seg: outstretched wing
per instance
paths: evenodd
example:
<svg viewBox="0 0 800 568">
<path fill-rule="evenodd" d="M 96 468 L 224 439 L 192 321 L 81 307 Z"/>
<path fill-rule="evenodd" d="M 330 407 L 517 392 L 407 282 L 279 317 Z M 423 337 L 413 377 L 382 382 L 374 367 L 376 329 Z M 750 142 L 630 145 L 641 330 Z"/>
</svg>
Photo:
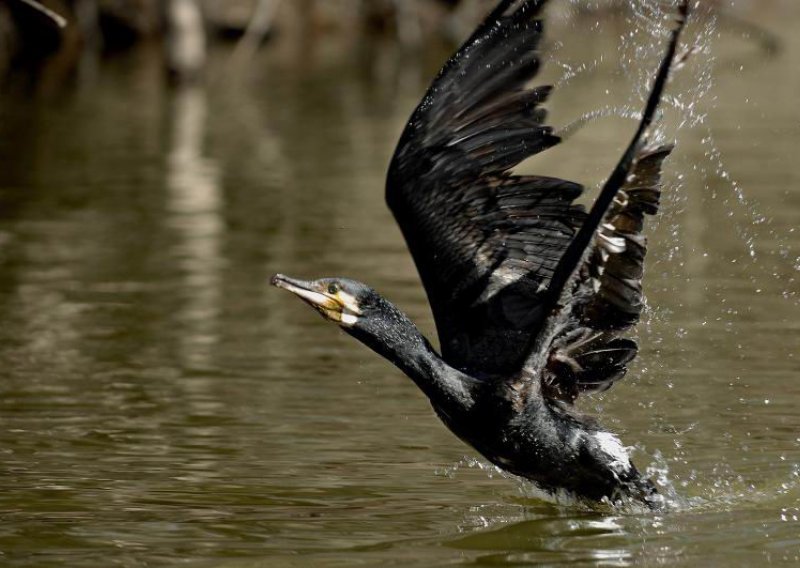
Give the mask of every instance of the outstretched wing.
<svg viewBox="0 0 800 568">
<path fill-rule="evenodd" d="M 643 149 L 638 153 L 628 180 L 618 193 L 595 236 L 592 251 L 580 267 L 570 313 L 556 332 L 541 379 L 545 394 L 550 398 L 572 403 L 583 392 L 603 392 L 626 374 L 628 363 L 637 355 L 637 342 L 620 336 L 638 322 L 644 305 L 642 289 L 643 266 L 647 248 L 647 240 L 643 233 L 645 215 L 656 215 L 660 204 L 662 163 L 672 150 L 672 145 Z"/>
<path fill-rule="evenodd" d="M 407 125 L 395 153 L 387 179 L 387 201 L 402 230 L 425 287 L 434 315 L 445 361 L 474 375 L 508 373 L 519 369 L 525 359 L 530 338 L 547 315 L 541 308 L 553 273 L 586 214 L 572 202 L 584 190 L 580 185 L 555 178 L 510 175 L 509 170 L 525 159 L 560 142 L 545 123 L 546 113 L 541 107 L 552 90 L 546 86 L 527 88 L 526 83 L 537 74 L 541 62 L 537 49 L 542 36 L 542 22 L 538 17 L 546 0 L 503 0 L 441 71 Z"/>
<path fill-rule="evenodd" d="M 625 374 L 627 365 L 637 354 L 637 343 L 618 336 L 639 320 L 643 302 L 641 284 L 646 241 L 642 234 L 644 216 L 656 214 L 659 205 L 661 166 L 672 147 L 643 148 L 642 137 L 652 121 L 676 54 L 678 41 L 688 13 L 688 0 L 682 0 L 679 20 L 659 69 L 637 132 L 554 271 L 544 305 L 549 315 L 540 334 L 532 339 L 522 379 L 523 383 L 531 380 L 524 377 L 540 377 L 544 394 L 552 399 L 572 402 L 580 392 L 605 390 Z"/>
</svg>

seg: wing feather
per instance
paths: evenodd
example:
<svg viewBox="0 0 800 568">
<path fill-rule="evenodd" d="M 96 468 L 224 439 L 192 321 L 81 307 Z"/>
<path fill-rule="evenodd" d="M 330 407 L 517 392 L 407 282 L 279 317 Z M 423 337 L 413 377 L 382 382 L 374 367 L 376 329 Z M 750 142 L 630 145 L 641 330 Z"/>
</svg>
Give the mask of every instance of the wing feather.
<svg viewBox="0 0 800 568">
<path fill-rule="evenodd" d="M 531 340 L 528 357 L 518 381 L 529 384 L 541 380 L 542 392 L 551 399 L 572 402 L 580 392 L 605 390 L 626 373 L 628 360 L 609 359 L 604 361 L 587 355 L 602 352 L 624 340 L 628 352 L 636 353 L 636 343 L 618 336 L 638 321 L 644 305 L 641 282 L 646 245 L 642 232 L 645 215 L 657 214 L 660 197 L 661 164 L 672 150 L 672 145 L 646 149 L 643 138 L 653 119 L 677 51 L 678 42 L 688 15 L 688 0 L 680 3 L 678 22 L 658 71 L 637 131 L 574 238 L 570 243 L 552 275 L 543 308 L 547 316 L 541 332 Z"/>
<path fill-rule="evenodd" d="M 525 159 L 560 142 L 546 122 L 546 111 L 542 107 L 551 92 L 551 86 L 525 87 L 540 69 L 538 46 L 544 29 L 539 16 L 545 0 L 503 1 L 440 72 L 409 121 L 392 160 L 387 181 L 387 200 L 407 241 L 431 303 L 445 361 L 474 375 L 503 373 L 519 369 L 525 358 L 527 342 L 544 315 L 536 308 L 561 257 L 586 213 L 572 201 L 584 191 L 579 184 L 548 177 L 511 175 L 509 170 Z"/>
<path fill-rule="evenodd" d="M 625 374 L 626 366 L 636 353 L 636 343 L 617 336 L 638 320 L 643 304 L 641 281 L 646 242 L 641 234 L 645 216 L 657 212 L 661 164 L 671 148 L 642 151 L 642 138 L 651 123 L 665 85 L 688 8 L 687 0 L 682 0 L 680 21 L 658 72 L 638 130 L 588 214 L 573 201 L 584 192 L 581 185 L 556 178 L 512 175 L 509 170 L 525 159 L 561 142 L 546 123 L 545 104 L 551 92 L 551 86 L 526 87 L 542 65 L 538 50 L 543 30 L 540 13 L 547 0 L 503 0 L 439 73 L 404 130 L 388 172 L 386 197 L 415 260 L 434 314 L 445 361 L 475 376 L 541 377 L 546 395 L 571 402 L 579 392 L 604 390 Z"/>
<path fill-rule="evenodd" d="M 672 150 L 672 146 L 641 149 L 634 162 L 629 180 L 621 189 L 596 236 L 594 247 L 581 268 L 569 309 L 571 313 L 555 334 L 542 375 L 543 390 L 550 398 L 572 403 L 581 393 L 593 393 L 605 391 L 626 375 L 628 365 L 639 351 L 636 342 L 620 336 L 638 322 L 645 304 L 642 286 L 647 240 L 643 233 L 646 215 L 655 215 L 658 211 L 661 189 L 661 170 L 663 162 Z M 607 246 L 608 239 L 620 239 L 623 243 L 622 249 Z"/>
</svg>

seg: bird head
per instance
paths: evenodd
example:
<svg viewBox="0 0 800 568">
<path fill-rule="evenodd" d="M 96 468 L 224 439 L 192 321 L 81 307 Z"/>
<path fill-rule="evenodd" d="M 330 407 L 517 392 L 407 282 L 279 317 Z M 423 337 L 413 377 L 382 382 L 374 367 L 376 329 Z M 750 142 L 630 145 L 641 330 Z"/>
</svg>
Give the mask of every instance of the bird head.
<svg viewBox="0 0 800 568">
<path fill-rule="evenodd" d="M 326 319 L 334 322 L 346 329 L 356 326 L 366 314 L 372 304 L 372 297 L 377 295 L 372 289 L 363 284 L 352 280 L 337 278 L 326 278 L 310 281 L 302 281 L 279 274 L 271 278 L 272 285 L 290 291 L 315 309 Z"/>
<path fill-rule="evenodd" d="M 344 331 L 375 351 L 404 369 L 410 359 L 421 350 L 431 350 L 429 343 L 407 317 L 377 292 L 368 286 L 356 281 L 340 278 L 326 278 L 310 281 L 301 281 L 280 274 L 274 276 L 271 281 L 273 285 L 291 292 L 318 311 L 325 319 L 337 323 Z"/>
<path fill-rule="evenodd" d="M 449 415 L 468 410 L 473 402 L 470 387 L 461 382 L 461 378 L 451 376 L 441 384 L 432 379 L 433 368 L 443 372 L 436 362 L 440 360 L 431 345 L 409 318 L 372 288 L 353 280 L 338 278 L 326 278 L 310 281 L 301 281 L 278 274 L 270 282 L 275 286 L 290 291 L 319 312 L 325 319 L 339 324 L 340 328 L 366 346 L 387 359 L 409 375 L 422 389 L 437 409 Z M 459 373 L 451 369 L 451 373 Z"/>
</svg>

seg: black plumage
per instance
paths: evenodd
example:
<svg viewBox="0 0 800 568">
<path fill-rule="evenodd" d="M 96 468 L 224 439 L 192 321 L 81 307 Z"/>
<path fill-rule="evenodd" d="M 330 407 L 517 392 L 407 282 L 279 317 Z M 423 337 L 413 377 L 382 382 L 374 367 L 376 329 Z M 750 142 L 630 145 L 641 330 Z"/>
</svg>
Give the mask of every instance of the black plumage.
<svg viewBox="0 0 800 568">
<path fill-rule="evenodd" d="M 647 147 L 643 142 L 665 85 L 688 9 L 686 3 L 654 82 L 638 131 L 589 212 L 573 202 L 585 191 L 580 184 L 554 178 L 511 173 L 516 164 L 559 143 L 543 107 L 552 91 L 550 86 L 527 87 L 541 65 L 539 46 L 543 29 L 540 13 L 547 0 L 502 0 L 459 51 L 447 62 L 407 124 L 389 168 L 385 196 L 412 253 L 432 308 L 441 345 L 440 356 L 404 314 L 367 286 L 347 279 L 328 279 L 306 282 L 277 275 L 272 282 L 293 292 L 409 375 L 428 396 L 435 410 L 452 431 L 500 467 L 534 481 L 547 491 L 563 490 L 588 499 L 631 497 L 655 507 L 659 501 L 655 487 L 636 470 L 618 439 L 570 406 L 581 393 L 604 391 L 623 376 L 638 350 L 635 341 L 620 336 L 638 321 L 643 305 L 641 281 L 647 241 L 642 234 L 645 216 L 658 212 L 661 167 L 672 146 Z"/>
</svg>

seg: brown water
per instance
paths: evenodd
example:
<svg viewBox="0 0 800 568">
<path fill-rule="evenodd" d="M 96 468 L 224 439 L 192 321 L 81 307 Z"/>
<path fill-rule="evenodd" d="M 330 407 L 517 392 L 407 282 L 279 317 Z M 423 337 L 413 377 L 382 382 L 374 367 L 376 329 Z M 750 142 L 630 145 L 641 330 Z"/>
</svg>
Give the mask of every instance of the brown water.
<svg viewBox="0 0 800 568">
<path fill-rule="evenodd" d="M 636 448 L 635 460 L 658 478 L 677 510 L 663 515 L 587 510 L 540 501 L 528 487 L 485 466 L 438 422 L 423 397 L 402 374 L 266 282 L 275 271 L 301 276 L 346 275 L 370 283 L 408 312 L 431 335 L 431 316 L 405 247 L 382 201 L 383 171 L 405 120 L 441 55 L 431 53 L 426 64 L 381 46 L 327 44 L 265 50 L 249 75 L 232 75 L 225 52 L 217 55 L 208 88 L 170 90 L 162 84 L 158 59 L 147 50 L 89 66 L 67 90 L 46 85 L 34 96 L 4 95 L 0 126 L 0 566 L 261 566 L 454 565 L 519 566 L 540 564 L 746 566 L 800 562 L 800 306 L 800 176 L 797 172 L 800 11 L 761 14 L 785 43 L 783 52 L 769 57 L 735 34 L 718 33 L 707 53 L 698 53 L 671 89 L 693 108 L 665 113 L 666 132 L 680 142 L 670 169 L 665 213 L 654 228 L 646 287 L 651 308 L 638 332 L 643 350 L 630 377 L 607 394 L 583 404 Z M 631 22 L 622 20 L 586 35 L 581 20 L 560 27 L 565 43 L 555 49 L 559 62 L 605 61 L 567 83 L 554 101 L 556 122 L 616 104 L 639 104 L 632 93 L 659 56 L 657 50 L 622 68 L 616 62 L 616 39 Z M 597 185 L 633 129 L 631 121 L 602 118 L 529 168 Z M 701 73 L 712 68 L 715 83 L 703 98 L 695 87 Z M 704 115 L 706 120 L 676 131 L 679 120 Z"/>
</svg>

